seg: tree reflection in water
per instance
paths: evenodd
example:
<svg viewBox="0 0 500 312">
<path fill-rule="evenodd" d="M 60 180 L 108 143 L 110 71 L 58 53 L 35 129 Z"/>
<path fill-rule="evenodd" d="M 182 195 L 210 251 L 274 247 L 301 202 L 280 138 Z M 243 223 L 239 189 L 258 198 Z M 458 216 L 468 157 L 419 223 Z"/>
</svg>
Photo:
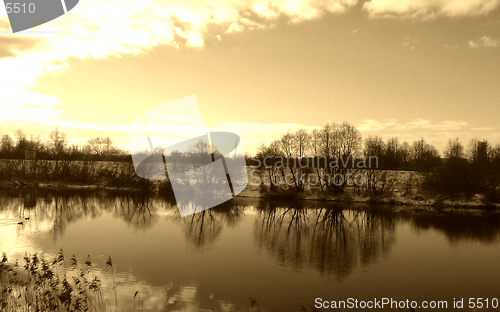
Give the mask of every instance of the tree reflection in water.
<svg viewBox="0 0 500 312">
<path fill-rule="evenodd" d="M 137 230 L 144 230 L 151 227 L 156 221 L 158 208 L 173 213 L 177 210 L 174 198 L 158 198 L 135 192 L 102 191 L 77 189 L 63 190 L 44 189 L 31 187 L 27 188 L 0 190 L 0 210 L 19 213 L 19 221 L 24 220 L 25 223 L 38 224 L 44 223 L 50 225 L 50 231 L 55 239 L 63 236 L 68 224 L 75 222 L 83 218 L 98 218 L 105 212 L 113 213 L 117 217 L 121 218 Z"/>
<path fill-rule="evenodd" d="M 225 225 L 233 227 L 241 220 L 244 214 L 244 207 L 237 204 L 235 200 L 231 200 L 215 207 L 184 217 L 180 217 L 180 213 L 177 217 L 182 223 L 187 241 L 198 249 L 201 249 L 208 245 L 212 244 L 217 239 Z"/>
<path fill-rule="evenodd" d="M 157 213 L 160 208 L 171 211 L 175 209 L 175 201 L 171 198 L 164 198 L 164 201 L 158 200 L 146 194 L 136 193 L 120 193 L 108 198 L 110 202 L 105 207 L 112 207 L 114 215 L 124 220 L 134 228 L 140 230 L 146 230 L 155 224 L 158 220 L 158 215 Z"/>
<path fill-rule="evenodd" d="M 241 200 L 235 199 L 207 210 L 182 218 L 176 205 L 175 198 L 158 197 L 136 192 L 102 191 L 90 190 L 58 190 L 34 188 L 23 188 L 19 189 L 0 190 L 0 202 L 2 210 L 9 210 L 20 216 L 15 221 L 22 220 L 23 215 L 32 222 L 49 224 L 50 231 L 55 239 L 63 236 L 68 225 L 83 218 L 96 218 L 101 217 L 103 213 L 111 213 L 116 217 L 122 219 L 137 230 L 146 230 L 152 227 L 159 219 L 161 215 L 169 216 L 182 223 L 185 230 L 187 240 L 199 249 L 215 241 L 224 226 L 235 227 L 244 215 L 244 207 L 240 204 Z"/>
<path fill-rule="evenodd" d="M 495 242 L 500 234 L 500 214 L 484 210 L 477 210 L 473 213 L 467 212 L 432 210 L 412 210 L 407 207 L 401 208 L 376 206 L 352 209 L 345 205 L 334 205 L 316 208 L 305 208 L 301 206 L 277 205 L 271 202 L 260 201 L 256 208 L 259 214 L 255 231 L 256 240 L 262 249 L 267 250 L 277 258 L 280 264 L 290 266 L 297 269 L 313 267 L 323 274 L 334 274 L 339 277 L 349 274 L 358 261 L 364 266 L 376 261 L 380 256 L 389 253 L 394 241 L 394 228 L 396 223 L 410 223 L 416 231 L 435 229 L 443 233 L 453 243 L 470 240 L 485 242 Z M 52 188 L 23 187 L 0 189 L 0 211 L 3 215 L 1 222 L 6 225 L 17 225 L 19 221 L 37 228 L 43 223 L 44 230 L 49 230 L 54 239 L 63 236 L 68 225 L 83 218 L 98 218 L 104 213 L 110 213 L 126 222 L 137 230 L 147 230 L 157 222 L 161 216 L 169 216 L 183 224 L 187 240 L 199 249 L 215 241 L 220 234 L 224 226 L 236 226 L 244 214 L 244 207 L 250 205 L 248 200 L 236 198 L 214 208 L 181 218 L 174 197 L 167 198 L 148 195 L 139 192 L 78 189 L 70 189 L 60 190 Z"/>
<path fill-rule="evenodd" d="M 375 262 L 380 255 L 385 256 L 389 253 L 392 246 L 395 240 L 395 225 L 396 215 L 394 211 L 390 209 L 389 210 L 383 209 L 371 208 L 360 213 L 360 218 L 358 223 L 358 232 L 360 236 L 359 244 L 360 248 L 360 260 L 363 265 L 367 265 Z M 360 222 L 363 226 L 359 226 Z"/>
<path fill-rule="evenodd" d="M 387 254 L 394 242 L 394 217 L 391 213 L 380 210 L 345 210 L 345 206 L 331 206 L 326 208 L 312 209 L 306 209 L 302 207 L 290 208 L 279 207 L 271 203 L 261 202 L 258 208 L 259 214 L 255 228 L 255 234 L 260 248 L 266 250 L 277 259 L 281 266 L 289 266 L 295 269 L 313 268 L 326 276 L 334 275 L 340 280 L 353 271 L 359 258 L 362 265 L 367 265 L 376 261 L 380 254 Z"/>
<path fill-rule="evenodd" d="M 493 243 L 497 241 L 500 235 L 500 215 L 497 211 L 481 210 L 476 209 L 472 211 L 424 211 L 412 212 L 405 211 L 400 214 L 400 219 L 410 222 L 417 231 L 426 231 L 429 229 L 435 229 L 444 233 L 450 242 L 454 244 L 466 241 L 480 241 L 484 243 Z"/>
</svg>

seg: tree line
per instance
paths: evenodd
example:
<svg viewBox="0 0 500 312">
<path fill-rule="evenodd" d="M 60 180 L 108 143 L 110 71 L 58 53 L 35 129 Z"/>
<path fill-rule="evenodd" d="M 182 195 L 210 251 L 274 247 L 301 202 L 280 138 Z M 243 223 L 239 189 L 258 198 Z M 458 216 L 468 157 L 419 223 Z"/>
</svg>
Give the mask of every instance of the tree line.
<svg viewBox="0 0 500 312">
<path fill-rule="evenodd" d="M 398 181 L 392 172 L 396 170 L 418 171 L 425 175 L 420 189 L 447 195 L 468 194 L 483 194 L 495 201 L 500 199 L 498 187 L 500 180 L 500 143 L 494 146 L 486 140 L 472 139 L 467 145 L 463 145 L 459 138 L 450 139 L 442 155 L 435 147 L 422 138 L 411 143 L 402 142 L 396 137 L 385 139 L 378 136 L 370 136 L 363 139 L 359 130 L 347 122 L 341 123 L 328 123 L 323 127 L 309 131 L 303 129 L 293 132 L 289 131 L 267 145 L 262 144 L 254 157 L 246 156 L 248 165 L 255 165 L 258 160 L 262 172 L 272 179 L 277 175 L 290 178 L 285 188 L 299 193 L 312 184 L 323 190 L 336 194 L 344 193 L 350 179 L 357 173 L 363 173 L 364 186 L 358 189 L 369 195 L 380 195 L 390 191 Z M 66 134 L 56 127 L 49 135 L 49 140 L 43 142 L 37 134 L 28 136 L 21 130 L 17 130 L 13 138 L 5 133 L 0 140 L 0 159 L 18 160 L 23 159 L 78 161 L 111 161 L 132 163 L 131 155 L 115 146 L 110 138 L 97 137 L 89 139 L 85 145 L 68 144 Z M 199 142 L 183 153 L 176 151 L 164 156 L 169 161 L 190 163 L 199 158 L 201 162 L 210 162 L 204 158 L 219 158 L 217 149 L 203 142 Z M 320 165 L 320 161 L 306 162 L 311 166 L 300 166 L 304 159 L 323 159 L 327 162 L 335 158 L 340 164 L 364 157 L 377 157 L 376 167 L 362 168 L 351 166 L 332 166 Z M 292 163 L 282 167 L 270 166 L 264 162 L 265 157 L 272 159 L 277 157 L 299 159 L 299 165 Z M 59 163 L 53 169 L 44 171 L 46 176 L 66 175 Z M 19 169 L 26 173 L 24 165 L 20 164 Z M 272 182 L 269 187 L 275 187 Z"/>
<path fill-rule="evenodd" d="M 497 194 L 500 171 L 500 144 L 494 146 L 486 140 L 472 139 L 465 147 L 458 138 L 450 139 L 442 156 L 437 149 L 423 138 L 411 142 L 401 142 L 396 136 L 385 140 L 379 136 L 370 136 L 363 139 L 359 130 L 347 122 L 341 123 L 328 123 L 321 128 L 310 131 L 303 129 L 293 132 L 289 131 L 267 145 L 262 144 L 255 157 L 261 169 L 271 180 L 270 189 L 277 189 L 273 176 L 288 177 L 292 180 L 282 185 L 295 192 L 303 192 L 311 175 L 316 180 L 311 182 L 321 189 L 337 194 L 343 193 L 348 183 L 345 179 L 346 175 L 354 176 L 356 172 L 362 172 L 365 179 L 363 189 L 367 195 L 380 195 L 391 190 L 398 181 L 390 171 L 399 170 L 420 171 L 424 176 L 424 182 L 420 185 L 422 189 L 448 195 L 485 193 Z M 374 157 L 378 159 L 376 167 L 364 169 L 341 166 L 332 168 L 327 166 L 317 165 L 318 161 L 311 162 L 316 165 L 305 167 L 296 164 L 281 166 L 274 166 L 268 162 L 263 166 L 264 158 L 276 159 L 277 157 L 303 159 L 335 158 L 343 160 Z"/>
<path fill-rule="evenodd" d="M 262 159 L 266 156 L 295 158 L 299 159 L 321 157 L 353 158 L 375 156 L 379 159 L 377 169 L 429 171 L 441 170 L 447 161 L 452 158 L 459 158 L 470 163 L 483 162 L 500 163 L 500 144 L 494 146 L 486 140 L 472 139 L 465 148 L 458 138 L 450 139 L 442 156 L 437 149 L 423 138 L 415 140 L 411 143 L 400 141 L 398 137 L 389 138 L 385 140 L 379 136 L 369 136 L 363 140 L 359 130 L 346 122 L 338 124 L 334 123 L 327 123 L 324 127 L 310 131 L 303 129 L 293 132 L 289 131 L 267 145 L 262 144 L 256 154 L 256 159 Z"/>
<path fill-rule="evenodd" d="M 16 131 L 13 138 L 7 134 L 2 135 L 0 142 L 0 159 L 29 159 L 50 160 L 91 160 L 114 161 L 131 161 L 130 156 L 125 152 L 114 146 L 112 140 L 108 137 L 98 137 L 89 139 L 85 145 L 68 144 L 66 134 L 57 127 L 49 133 L 49 141 L 42 141 L 40 135 L 36 135 L 31 134 L 29 137 L 20 129 Z"/>
</svg>

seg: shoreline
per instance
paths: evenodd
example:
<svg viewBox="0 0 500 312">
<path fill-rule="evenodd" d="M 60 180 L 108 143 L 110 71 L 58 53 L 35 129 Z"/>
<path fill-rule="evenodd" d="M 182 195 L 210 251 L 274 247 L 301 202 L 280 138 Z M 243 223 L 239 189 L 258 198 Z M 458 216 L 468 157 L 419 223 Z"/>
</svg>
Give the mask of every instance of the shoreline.
<svg viewBox="0 0 500 312">
<path fill-rule="evenodd" d="M 486 204 L 482 202 L 483 198 L 477 195 L 470 199 L 462 198 L 457 198 L 455 201 L 448 198 L 435 198 L 419 194 L 408 195 L 404 196 L 398 192 L 394 192 L 389 195 L 374 197 L 365 196 L 346 193 L 339 195 L 330 195 L 325 193 L 308 191 L 303 196 L 297 194 L 296 200 L 320 202 L 374 204 L 378 204 L 394 206 L 415 206 L 420 208 L 425 207 L 437 209 L 445 209 L 450 208 L 474 210 L 487 210 L 500 212 L 500 203 Z M 246 198 L 267 198 L 271 200 L 275 198 L 279 200 L 286 201 L 286 199 L 281 199 L 287 192 L 280 192 L 261 194 L 255 186 L 253 191 L 249 185 L 245 190 L 236 196 Z"/>
<path fill-rule="evenodd" d="M 327 193 L 319 191 L 308 191 L 301 194 L 296 194 L 285 191 L 277 192 L 268 192 L 261 194 L 258 187 L 249 184 L 243 191 L 233 198 L 266 199 L 271 201 L 292 202 L 300 201 L 334 203 L 373 204 L 377 204 L 393 206 L 405 206 L 409 208 L 413 206 L 418 210 L 426 208 L 432 209 L 457 210 L 491 211 L 500 212 L 500 203 L 484 204 L 484 197 L 477 194 L 471 198 L 460 197 L 455 199 L 451 199 L 447 197 L 438 198 L 419 194 L 404 195 L 399 192 L 394 192 L 388 195 L 375 197 L 363 196 L 350 193 L 346 193 L 339 195 L 331 195 Z M 33 187 L 42 189 L 65 190 L 100 190 L 134 192 L 140 192 L 160 195 L 159 187 L 161 182 L 156 180 L 152 184 L 153 188 L 143 189 L 136 187 L 129 187 L 109 186 L 98 184 L 86 184 L 61 181 L 44 182 L 8 181 L 2 180 L 0 183 L 0 188 L 5 189 L 16 189 L 28 187 Z"/>
<path fill-rule="evenodd" d="M 32 187 L 44 189 L 66 190 L 69 189 L 96 190 L 108 190 L 138 192 L 156 192 L 153 190 L 145 190 L 140 188 L 134 187 L 127 187 L 109 186 L 98 184 L 85 184 L 72 182 L 58 181 L 49 182 L 45 181 L 41 182 L 35 181 L 36 182 L 16 181 L 18 180 L 11 181 L 7 181 L 3 180 L 5 181 L 0 181 L 0 188 L 3 189 L 7 188 L 10 189 L 18 189 L 28 187 Z"/>
</svg>

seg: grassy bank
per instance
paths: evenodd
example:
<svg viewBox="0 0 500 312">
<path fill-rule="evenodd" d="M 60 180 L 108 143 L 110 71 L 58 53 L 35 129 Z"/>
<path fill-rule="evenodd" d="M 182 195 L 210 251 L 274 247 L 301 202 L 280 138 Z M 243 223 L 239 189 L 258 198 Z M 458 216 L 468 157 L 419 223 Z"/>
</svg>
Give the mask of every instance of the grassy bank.
<svg viewBox="0 0 500 312">
<path fill-rule="evenodd" d="M 265 179 L 252 168 L 248 168 L 249 183 L 247 187 L 239 196 L 244 197 L 255 197 L 281 201 L 294 202 L 301 200 L 316 201 L 351 202 L 373 204 L 408 205 L 421 206 L 431 206 L 436 208 L 447 207 L 463 208 L 500 209 L 500 204 L 482 193 L 472 193 L 442 194 L 428 188 L 426 184 L 434 173 L 397 170 L 371 170 L 366 173 L 366 179 L 364 185 L 354 185 L 344 187 L 342 192 L 336 194 L 325 188 L 320 187 L 316 181 L 307 181 L 302 191 L 296 191 L 284 183 L 272 185 L 270 179 Z"/>
<path fill-rule="evenodd" d="M 341 193 L 335 193 L 312 179 L 307 180 L 300 191 L 289 187 L 284 183 L 273 185 L 270 180 L 256 173 L 256 169 L 249 166 L 247 170 L 248 174 L 248 184 L 246 188 L 238 197 L 264 198 L 271 200 L 295 201 L 300 200 L 376 203 L 406 205 L 457 207 L 498 208 L 499 205 L 494 196 L 486 196 L 480 193 L 473 193 L 443 194 L 432 191 L 438 187 L 429 188 L 429 185 L 440 184 L 435 182 L 437 177 L 435 173 L 395 170 L 371 170 L 364 172 L 365 180 L 362 185 L 343 186 Z M 97 188 L 126 189 L 144 192 L 155 192 L 166 195 L 172 195 L 172 188 L 168 180 L 150 180 L 141 178 L 136 175 L 132 162 L 47 160 L 11 160 L 0 160 L 0 186 L 7 187 L 22 187 L 26 185 L 61 188 Z"/>
<path fill-rule="evenodd" d="M 25 185 L 37 185 L 61 188 L 74 187 L 126 188 L 147 192 L 152 191 L 159 191 L 165 193 L 171 193 L 171 188 L 168 181 L 160 181 L 144 179 L 137 176 L 132 163 L 126 162 L 94 161 L 54 160 L 34 160 L 4 159 L 0 161 L 0 185 L 7 187 L 21 187 Z"/>
</svg>

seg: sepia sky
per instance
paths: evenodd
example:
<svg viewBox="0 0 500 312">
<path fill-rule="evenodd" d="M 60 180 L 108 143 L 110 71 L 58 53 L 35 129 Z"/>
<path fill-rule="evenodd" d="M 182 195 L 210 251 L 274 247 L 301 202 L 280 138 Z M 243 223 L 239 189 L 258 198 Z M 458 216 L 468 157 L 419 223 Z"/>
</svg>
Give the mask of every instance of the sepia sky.
<svg viewBox="0 0 500 312">
<path fill-rule="evenodd" d="M 12 34 L 4 6 L 0 6 L 0 134 L 13 134 L 17 129 L 46 138 L 56 125 L 66 132 L 71 143 L 83 144 L 91 137 L 108 136 L 123 149 L 127 147 L 127 126 L 140 114 L 163 103 L 195 93 L 206 126 L 235 132 L 244 139 L 245 149 L 252 152 L 263 142 L 268 142 L 289 130 L 310 129 L 332 122 L 346 121 L 357 126 L 363 135 L 396 136 L 409 142 L 422 137 L 442 151 L 448 138 L 460 137 L 465 145 L 473 137 L 488 139 L 493 144 L 500 144 L 500 0 L 323 0 L 319 1 L 287 0 L 222 1 L 98 0 L 82 0 L 71 12 L 55 20 L 25 32 Z"/>
</svg>

